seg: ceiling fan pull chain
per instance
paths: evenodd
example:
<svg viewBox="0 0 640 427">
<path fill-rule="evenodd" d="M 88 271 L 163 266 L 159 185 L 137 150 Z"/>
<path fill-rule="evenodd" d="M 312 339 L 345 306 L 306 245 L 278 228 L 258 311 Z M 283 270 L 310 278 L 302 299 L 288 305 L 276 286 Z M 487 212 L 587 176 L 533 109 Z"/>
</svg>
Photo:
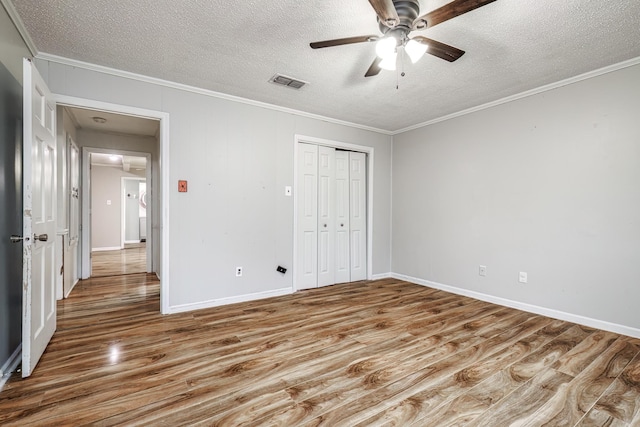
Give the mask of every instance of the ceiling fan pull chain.
<svg viewBox="0 0 640 427">
<path fill-rule="evenodd" d="M 397 55 L 399 56 L 400 65 L 399 70 L 396 71 L 396 90 L 399 90 L 399 78 L 401 77 L 405 77 L 405 73 L 404 69 L 405 65 L 405 57 L 406 51 L 405 53 L 403 48 L 403 52 L 401 55 Z"/>
</svg>

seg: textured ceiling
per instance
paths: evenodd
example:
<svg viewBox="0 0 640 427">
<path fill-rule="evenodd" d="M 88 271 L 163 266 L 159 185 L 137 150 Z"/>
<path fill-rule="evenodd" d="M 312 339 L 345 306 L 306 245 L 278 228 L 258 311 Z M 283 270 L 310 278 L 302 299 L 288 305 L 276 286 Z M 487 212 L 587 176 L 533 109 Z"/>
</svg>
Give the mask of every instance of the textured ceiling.
<svg viewBox="0 0 640 427">
<path fill-rule="evenodd" d="M 249 0 L 233 2 L 226 0 L 12 0 L 38 51 L 212 90 L 389 131 L 395 131 L 626 60 L 640 56 L 640 0 L 500 0 L 424 31 L 412 32 L 455 46 L 467 52 L 461 59 L 452 64 L 427 54 L 418 64 L 405 66 L 405 77 L 386 70 L 372 79 L 362 77 L 376 54 L 373 42 L 315 50 L 310 49 L 309 42 L 344 37 L 379 33 L 375 14 L 367 0 L 325 0 L 313 2 L 286 0 Z M 267 83 L 276 72 L 311 83 L 299 91 Z M 448 2 L 440 0 L 421 0 L 421 13 L 426 13 Z"/>
<path fill-rule="evenodd" d="M 95 165 L 113 167 L 127 171 L 142 171 L 146 169 L 146 158 L 144 157 L 129 156 L 123 155 L 116 155 L 100 153 L 91 153 L 91 164 Z"/>
<path fill-rule="evenodd" d="M 88 109 L 69 107 L 65 107 L 74 120 L 78 128 L 90 130 L 142 136 L 154 137 L 159 134 L 159 121 L 132 116 L 98 111 Z M 99 123 L 93 120 L 94 117 L 99 117 L 107 120 L 103 123 Z"/>
</svg>

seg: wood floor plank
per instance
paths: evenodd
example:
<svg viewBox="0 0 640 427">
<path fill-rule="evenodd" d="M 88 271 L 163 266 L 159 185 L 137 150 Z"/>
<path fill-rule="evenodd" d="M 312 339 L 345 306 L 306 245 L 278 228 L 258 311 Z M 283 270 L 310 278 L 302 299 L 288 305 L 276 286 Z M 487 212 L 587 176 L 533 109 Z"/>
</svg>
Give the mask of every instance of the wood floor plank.
<svg viewBox="0 0 640 427">
<path fill-rule="evenodd" d="M 640 418 L 639 355 L 640 341 L 392 279 L 357 282 L 304 291 L 289 295 L 168 316 L 159 315 L 159 283 L 154 275 L 142 274 L 96 278 L 79 282 L 69 298 L 58 304 L 58 329 L 30 379 L 11 378 L 0 393 L 0 425 L 246 425 L 324 425 L 337 426 L 372 425 L 508 425 L 512 422 L 559 425 L 634 425 Z"/>
<path fill-rule="evenodd" d="M 432 385 L 428 389 L 411 395 L 406 401 L 400 402 L 399 408 L 410 406 L 414 409 L 412 416 L 403 418 L 400 425 L 408 425 L 417 421 L 417 424 L 429 422 L 439 425 L 445 422 L 437 416 L 440 408 L 491 376 L 495 371 L 503 370 L 530 352 L 543 345 L 554 337 L 561 334 L 572 326 L 568 322 L 556 321 L 550 325 L 522 338 L 513 344 L 489 355 L 455 372 Z M 393 407 L 385 411 L 378 413 L 359 424 L 363 426 L 375 424 L 382 420 L 389 418 L 395 419 L 399 417 L 392 413 L 397 409 Z M 416 402 L 420 402 L 419 406 Z"/>
<path fill-rule="evenodd" d="M 575 346 L 594 331 L 575 325 L 567 324 L 568 329 L 558 330 L 556 336 L 550 341 L 513 364 L 496 372 L 458 397 L 448 401 L 428 417 L 437 420 L 444 425 L 461 425 L 480 415 L 494 405 L 498 404 L 507 396 L 532 378 L 542 373 L 562 355 Z M 421 419 L 413 425 L 419 426 L 425 419 Z"/>
<path fill-rule="evenodd" d="M 595 332 L 593 329 L 582 327 L 584 326 L 575 325 L 562 335 L 548 343 L 540 349 L 533 352 L 509 368 L 509 375 L 521 382 L 525 382 L 541 372 L 547 367 L 552 366 L 558 360 L 588 337 Z"/>
<path fill-rule="evenodd" d="M 492 425 L 499 426 L 520 425 L 528 417 L 537 411 L 539 407 L 551 398 L 561 386 L 571 381 L 573 377 L 553 369 L 549 368 L 521 386 L 502 400 L 497 404 L 491 407 L 469 423 L 468 426 L 487 426 Z"/>
<path fill-rule="evenodd" d="M 626 367 L 622 373 L 613 383 L 606 392 L 597 402 L 594 408 L 603 413 L 609 416 L 634 425 L 640 425 L 640 355 L 636 355 L 633 361 Z"/>
<path fill-rule="evenodd" d="M 525 426 L 548 425 L 574 425 L 578 423 L 629 363 L 638 353 L 638 348 L 622 339 L 618 339 L 609 346 L 591 363 L 583 369 L 577 372 L 575 377 L 568 383 L 560 387 L 557 393 L 541 406 L 538 410 L 522 423 Z M 580 363 L 562 364 L 563 367 L 571 366 L 574 370 Z M 582 342 L 593 342 L 590 338 Z M 581 357 L 584 352 L 579 353 Z"/>
<path fill-rule="evenodd" d="M 367 393 L 365 388 L 355 395 L 355 400 L 347 399 L 341 399 L 338 406 L 339 410 L 334 410 L 328 413 L 321 414 L 314 419 L 302 424 L 315 425 L 320 422 L 327 425 L 354 425 L 365 420 L 376 413 L 384 410 L 415 394 L 431 387 L 448 375 L 465 366 L 516 342 L 526 336 L 550 323 L 551 319 L 536 317 L 490 339 L 461 351 L 457 351 L 442 359 L 432 362 L 415 358 L 405 364 L 397 364 L 367 375 L 364 385 L 370 384 L 376 388 L 370 386 L 373 391 Z"/>
<path fill-rule="evenodd" d="M 558 371 L 572 376 L 576 376 L 578 372 L 583 370 L 605 351 L 618 339 L 618 335 L 614 333 L 602 331 L 596 331 L 567 353 L 558 359 L 552 367 Z"/>
<path fill-rule="evenodd" d="M 579 427 L 628 427 L 628 424 L 594 408 L 592 408 L 586 415 L 577 425 Z"/>
<path fill-rule="evenodd" d="M 375 355 L 367 355 L 363 358 L 357 358 L 358 354 L 354 354 L 354 360 L 346 369 L 346 375 L 340 370 L 326 373 L 307 382 L 297 382 L 291 378 L 284 378 L 294 386 L 287 388 L 298 405 L 272 416 L 271 421 L 285 425 L 293 425 L 325 412 L 325 408 L 332 408 L 336 402 L 343 403 L 350 399 L 354 399 L 392 381 L 394 369 L 398 369 L 398 365 L 408 361 L 418 365 L 422 365 L 443 359 L 452 354 L 480 343 L 483 339 L 474 335 L 474 329 L 453 327 L 448 330 L 428 337 L 410 341 L 405 345 L 394 346 L 394 349 L 385 353 L 375 351 Z M 515 312 L 510 324 L 488 324 L 478 331 L 488 331 L 494 327 L 515 327 L 532 316 Z"/>
</svg>

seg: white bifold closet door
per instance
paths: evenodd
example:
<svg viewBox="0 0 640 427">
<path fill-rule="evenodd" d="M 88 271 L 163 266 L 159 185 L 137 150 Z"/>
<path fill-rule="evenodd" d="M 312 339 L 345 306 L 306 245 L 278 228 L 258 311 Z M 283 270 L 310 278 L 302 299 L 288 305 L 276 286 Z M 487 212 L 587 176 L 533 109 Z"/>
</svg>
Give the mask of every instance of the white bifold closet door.
<svg viewBox="0 0 640 427">
<path fill-rule="evenodd" d="M 366 279 L 366 154 L 362 153 L 337 150 L 331 147 L 300 143 L 299 148 L 297 215 L 298 215 L 298 247 L 296 275 L 298 289 L 304 289 Z"/>
<path fill-rule="evenodd" d="M 349 215 L 350 219 L 350 237 L 349 241 L 350 247 L 350 281 L 366 280 L 367 276 L 367 268 L 366 263 L 367 245 L 366 220 L 367 216 L 366 209 L 367 204 L 366 199 L 366 190 L 367 186 L 366 177 L 366 154 L 358 152 L 349 152 L 349 172 L 350 192 L 349 199 L 350 211 Z"/>
</svg>

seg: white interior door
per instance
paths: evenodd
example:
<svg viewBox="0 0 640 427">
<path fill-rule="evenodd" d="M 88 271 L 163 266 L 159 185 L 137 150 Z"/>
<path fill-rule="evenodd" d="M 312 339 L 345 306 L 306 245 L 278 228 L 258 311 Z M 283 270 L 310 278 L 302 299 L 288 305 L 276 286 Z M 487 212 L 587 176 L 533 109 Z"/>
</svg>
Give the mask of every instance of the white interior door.
<svg viewBox="0 0 640 427">
<path fill-rule="evenodd" d="M 23 328 L 22 351 L 22 377 L 29 377 L 55 331 L 56 325 L 55 260 L 56 213 L 56 177 L 55 104 L 47 87 L 30 60 L 25 59 L 23 69 L 24 136 L 23 159 L 23 237 Z"/>
<path fill-rule="evenodd" d="M 349 172 L 350 188 L 350 247 L 351 251 L 350 258 L 351 281 L 367 280 L 367 237 L 366 210 L 367 202 L 366 197 L 367 191 L 366 174 L 366 154 L 358 152 L 349 152 L 349 158 L 350 168 Z"/>
<path fill-rule="evenodd" d="M 65 297 L 77 282 L 80 276 L 79 261 L 80 212 L 80 155 L 79 149 L 73 140 L 68 135 L 68 141 L 69 199 L 69 228 L 68 251 L 69 256 L 65 258 Z"/>
<path fill-rule="evenodd" d="M 327 286 L 335 283 L 335 173 L 335 149 L 331 147 L 319 146 L 318 149 L 318 286 Z"/>
<path fill-rule="evenodd" d="M 350 247 L 349 240 L 350 220 L 349 207 L 350 193 L 349 170 L 349 152 L 345 151 L 336 151 L 335 156 L 335 225 L 335 283 L 341 283 L 350 282 Z"/>
<path fill-rule="evenodd" d="M 318 286 L 317 276 L 318 254 L 318 239 L 317 235 L 318 219 L 318 146 L 310 144 L 299 143 L 298 160 L 297 209 L 298 232 L 297 237 L 298 254 L 296 270 L 296 289 L 303 289 L 314 288 Z"/>
</svg>

